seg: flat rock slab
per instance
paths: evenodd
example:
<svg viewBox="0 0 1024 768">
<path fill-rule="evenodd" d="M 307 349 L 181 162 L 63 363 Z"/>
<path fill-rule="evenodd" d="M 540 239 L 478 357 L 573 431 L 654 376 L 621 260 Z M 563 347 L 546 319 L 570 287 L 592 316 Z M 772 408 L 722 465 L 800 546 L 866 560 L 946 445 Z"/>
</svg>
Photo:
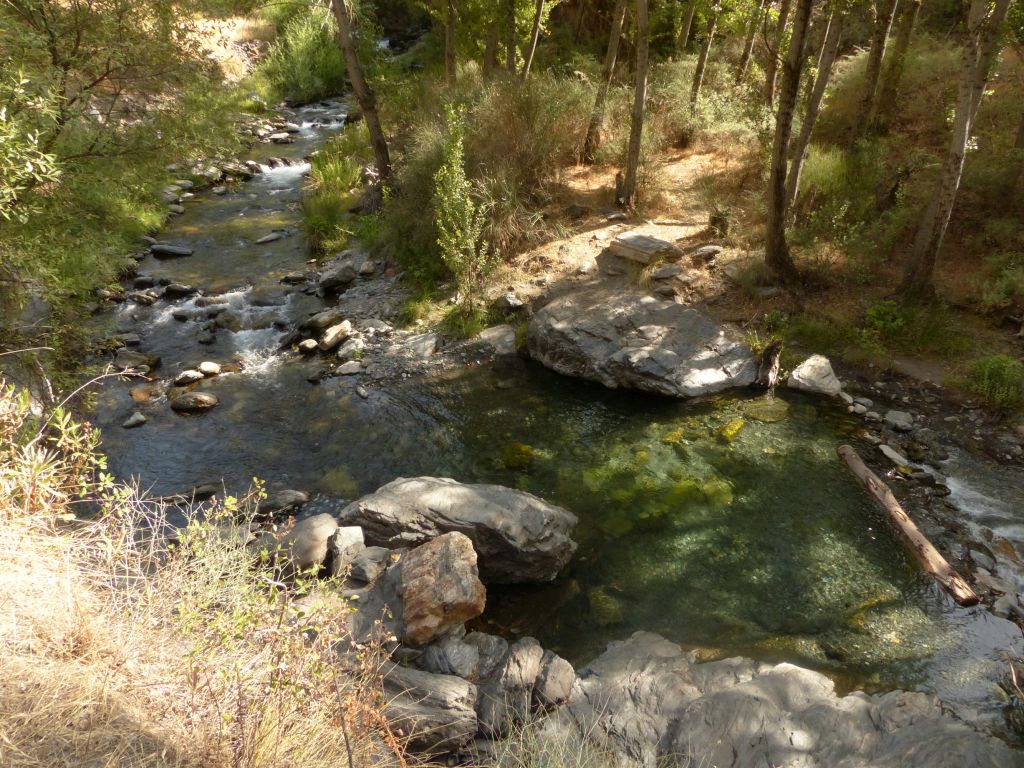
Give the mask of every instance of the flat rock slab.
<svg viewBox="0 0 1024 768">
<path fill-rule="evenodd" d="M 468 485 L 445 478 L 420 477 L 398 479 L 345 507 L 338 516 L 344 524 L 362 526 L 368 544 L 393 548 L 419 545 L 449 531 L 458 531 L 468 536 L 479 556 L 480 577 L 486 583 L 544 582 L 554 579 L 575 553 L 576 543 L 569 537 L 577 522 L 575 515 L 528 493 L 495 485 Z"/>
<path fill-rule="evenodd" d="M 643 264 L 648 264 L 658 256 L 664 254 L 679 254 L 679 249 L 671 243 L 654 237 L 633 232 L 628 232 L 616 237 L 610 245 L 610 250 L 614 255 Z"/>
<path fill-rule="evenodd" d="M 158 242 L 150 246 L 150 251 L 154 256 L 161 257 L 185 257 L 193 255 L 193 249 L 187 247 Z"/>
<path fill-rule="evenodd" d="M 625 761 L 651 768 L 671 760 L 684 764 L 752 768 L 787 766 L 803 768 L 901 768 L 908 765 L 936 768 L 1007 768 L 1023 765 L 1024 755 L 946 713 L 937 698 L 926 694 L 897 691 L 869 696 L 859 691 L 839 697 L 831 680 L 821 674 L 786 663 L 775 665 L 738 658 L 700 664 L 691 653 L 656 635 L 639 631 L 626 641 L 614 643 L 582 672 L 568 708 L 572 711 L 549 722 L 551 736 L 564 740 L 583 727 Z"/>
<path fill-rule="evenodd" d="M 635 291 L 590 287 L 555 299 L 538 311 L 528 328 L 526 348 L 534 359 L 561 374 L 595 381 L 611 388 L 630 388 L 678 397 L 692 397 L 750 385 L 756 380 L 757 366 L 753 352 L 738 336 L 692 308 Z"/>
</svg>

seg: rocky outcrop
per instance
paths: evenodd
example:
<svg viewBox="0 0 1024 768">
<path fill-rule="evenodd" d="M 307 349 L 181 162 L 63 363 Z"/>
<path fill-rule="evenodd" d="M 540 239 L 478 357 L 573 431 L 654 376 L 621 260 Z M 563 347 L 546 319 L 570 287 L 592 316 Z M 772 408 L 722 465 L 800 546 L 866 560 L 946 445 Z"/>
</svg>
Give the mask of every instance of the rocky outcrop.
<svg viewBox="0 0 1024 768">
<path fill-rule="evenodd" d="M 352 619 L 353 636 L 362 641 L 383 634 L 409 646 L 418 647 L 427 645 L 451 632 L 482 613 L 485 605 L 485 589 L 478 576 L 476 553 L 469 539 L 461 533 L 453 532 L 440 536 L 404 554 L 382 574 L 370 588 L 360 593 Z"/>
<path fill-rule="evenodd" d="M 571 558 L 577 546 L 569 536 L 578 521 L 573 514 L 530 494 L 496 485 L 470 485 L 443 478 L 421 477 L 408 479 L 400 478 L 347 506 L 338 515 L 342 522 L 363 527 L 368 544 L 392 547 L 418 545 L 448 531 L 458 531 L 468 536 L 480 557 L 480 577 L 486 583 L 542 582 L 553 580 Z"/>
<path fill-rule="evenodd" d="M 596 381 L 610 388 L 630 388 L 679 397 L 697 396 L 752 384 L 756 377 L 756 361 L 751 350 L 744 342 L 693 308 L 656 298 L 643 293 L 592 287 L 562 295 L 540 309 L 529 325 L 526 348 L 533 358 L 561 374 Z"/>
<path fill-rule="evenodd" d="M 908 765 L 935 768 L 1010 768 L 1021 764 L 1021 755 L 945 713 L 937 699 L 922 693 L 893 692 L 869 696 L 858 691 L 843 697 L 836 696 L 833 682 L 823 675 L 789 664 L 771 665 L 740 658 L 700 664 L 676 645 L 654 634 L 638 632 L 626 641 L 612 644 L 606 653 L 585 668 L 568 708 L 552 718 L 545 727 L 560 738 L 585 732 L 624 759 L 651 768 L 669 759 L 691 764 L 754 768 L 772 765 L 806 768 L 901 768 Z"/>
</svg>

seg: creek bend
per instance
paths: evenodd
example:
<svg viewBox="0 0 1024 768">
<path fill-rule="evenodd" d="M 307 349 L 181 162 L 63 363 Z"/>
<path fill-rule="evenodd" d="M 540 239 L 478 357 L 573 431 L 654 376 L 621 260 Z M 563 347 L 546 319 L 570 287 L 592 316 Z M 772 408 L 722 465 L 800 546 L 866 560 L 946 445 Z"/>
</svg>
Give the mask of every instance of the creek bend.
<svg viewBox="0 0 1024 768">
<path fill-rule="evenodd" d="M 266 170 L 220 196 L 202 190 L 160 235 L 161 240 L 191 247 L 190 258 L 142 260 L 139 273 L 197 286 L 210 296 L 219 294 L 235 321 L 218 330 L 211 345 L 198 345 L 196 324 L 176 320 L 172 311 L 196 308 L 196 298 L 143 306 L 127 303 L 101 317 L 109 332 L 139 333 L 142 351 L 162 356 L 158 375 L 169 378 L 202 360 L 241 361 L 241 369 L 203 382 L 221 405 L 200 416 L 181 416 L 163 405 L 144 410 L 149 421 L 139 429 L 120 428 L 134 407 L 127 383 L 111 382 L 101 388 L 95 416 L 113 472 L 159 494 L 173 494 L 210 481 L 239 492 L 258 476 L 273 490 L 296 487 L 315 496 L 304 512 L 328 511 L 401 476 L 436 475 L 467 482 L 490 482 L 530 491 L 579 515 L 579 551 L 564 575 L 550 586 L 491 589 L 481 627 L 510 637 L 527 633 L 578 665 L 596 656 L 609 641 L 648 629 L 712 658 L 741 654 L 770 661 L 788 661 L 827 672 L 845 689 L 910 689 L 935 693 L 968 720 L 994 718 L 1000 704 L 993 693 L 1005 667 L 1003 652 L 1020 645 L 1020 631 L 981 608 L 959 609 L 917 570 L 835 456 L 836 445 L 852 441 L 857 422 L 824 400 L 783 390 L 775 401 L 739 394 L 682 402 L 570 380 L 512 356 L 461 365 L 438 364 L 426 372 L 382 378 L 340 376 L 309 383 L 320 362 L 276 351 L 286 330 L 325 306 L 322 298 L 281 284 L 281 278 L 305 267 L 309 254 L 299 222 L 305 157 L 340 127 L 343 104 L 298 109 L 293 118 L 302 128 L 290 145 L 256 145 L 250 157 L 264 164 L 270 156 L 291 158 L 295 164 Z M 271 243 L 254 242 L 273 230 L 285 235 Z"/>
</svg>

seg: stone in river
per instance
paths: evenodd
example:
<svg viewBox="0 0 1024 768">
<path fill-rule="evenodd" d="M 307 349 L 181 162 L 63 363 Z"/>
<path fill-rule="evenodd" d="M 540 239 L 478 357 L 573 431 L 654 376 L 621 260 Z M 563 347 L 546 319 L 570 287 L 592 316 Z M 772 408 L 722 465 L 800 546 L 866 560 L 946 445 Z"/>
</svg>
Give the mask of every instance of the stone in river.
<svg viewBox="0 0 1024 768">
<path fill-rule="evenodd" d="M 281 239 L 284 235 L 280 232 L 272 232 L 268 234 L 263 236 L 256 240 L 256 244 L 267 244 Z"/>
<path fill-rule="evenodd" d="M 362 370 L 362 364 L 358 361 L 350 361 L 343 364 L 336 369 L 339 375 L 350 375 L 359 374 Z"/>
<path fill-rule="evenodd" d="M 142 413 L 135 411 L 122 423 L 122 427 L 126 429 L 135 428 L 141 426 L 147 422 L 147 418 Z"/>
<path fill-rule="evenodd" d="M 182 413 L 195 413 L 204 412 L 216 407 L 219 403 L 218 398 L 211 393 L 201 392 L 184 392 L 173 397 L 170 404 L 172 410 Z"/>
<path fill-rule="evenodd" d="M 150 251 L 154 256 L 161 257 L 186 257 L 193 255 L 193 249 L 183 246 L 179 246 L 167 243 L 158 242 L 150 246 Z"/>
<path fill-rule="evenodd" d="M 174 378 L 173 383 L 177 386 L 186 386 L 202 380 L 205 378 L 203 373 L 197 370 L 189 369 L 181 372 Z"/>
<path fill-rule="evenodd" d="M 210 377 L 219 375 L 222 370 L 222 366 L 216 362 L 208 361 L 204 361 L 199 364 L 198 369 L 204 376 Z"/>
<path fill-rule="evenodd" d="M 842 386 L 836 376 L 828 359 L 821 355 L 812 355 L 794 369 L 787 382 L 788 387 L 802 391 L 836 397 L 841 393 Z"/>
</svg>

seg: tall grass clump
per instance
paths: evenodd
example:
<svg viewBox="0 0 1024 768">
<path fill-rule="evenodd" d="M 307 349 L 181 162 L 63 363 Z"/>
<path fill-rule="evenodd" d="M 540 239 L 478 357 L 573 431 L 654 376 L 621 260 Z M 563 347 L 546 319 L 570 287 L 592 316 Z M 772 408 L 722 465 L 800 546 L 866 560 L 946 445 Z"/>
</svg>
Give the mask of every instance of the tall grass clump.
<svg viewBox="0 0 1024 768">
<path fill-rule="evenodd" d="M 966 388 L 976 393 L 995 406 L 1010 410 L 1024 410 L 1024 364 L 1020 360 L 1004 354 L 995 354 L 977 359 L 969 365 L 965 381 Z"/>
<path fill-rule="evenodd" d="M 360 122 L 332 138 L 312 159 L 309 181 L 303 199 L 303 222 L 311 246 L 320 253 L 343 249 L 359 221 L 347 212 L 358 197 L 363 166 L 372 162 L 368 132 L 364 123 Z"/>
<path fill-rule="evenodd" d="M 344 59 L 335 41 L 335 22 L 328 8 L 312 4 L 285 18 L 280 34 L 256 72 L 256 83 L 273 100 L 283 99 L 297 103 L 304 103 L 339 94 L 344 89 L 346 70 Z"/>
<path fill-rule="evenodd" d="M 327 768 L 371 763 L 371 756 L 390 750 L 402 765 L 401 752 L 382 719 L 376 645 L 355 645 L 344 628 L 345 601 L 322 601 L 322 609 L 295 602 L 296 590 L 313 586 L 300 580 L 290 590 L 256 559 L 246 543 L 251 521 L 246 512 L 254 498 L 225 498 L 202 511 L 175 509 L 176 526 L 169 524 L 172 509 L 106 477 L 93 432 L 64 414 L 33 415 L 27 398 L 0 384 L 0 594 L 0 763 L 9 768 L 134 765 L 221 768 L 280 768 L 297 765 Z M 79 510 L 88 501 L 91 514 Z"/>
</svg>

